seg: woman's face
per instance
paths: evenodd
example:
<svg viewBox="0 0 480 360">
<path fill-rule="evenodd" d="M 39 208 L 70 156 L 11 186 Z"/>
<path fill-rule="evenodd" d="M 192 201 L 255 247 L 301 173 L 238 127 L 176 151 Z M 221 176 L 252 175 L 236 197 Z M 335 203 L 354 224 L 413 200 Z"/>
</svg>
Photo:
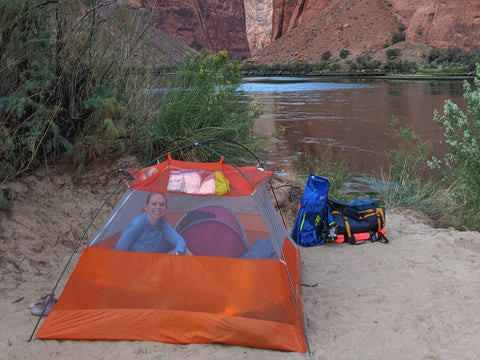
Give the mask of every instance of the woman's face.
<svg viewBox="0 0 480 360">
<path fill-rule="evenodd" d="M 167 202 L 165 196 L 161 194 L 155 194 L 150 197 L 148 202 L 145 207 L 145 211 L 147 214 L 152 225 L 156 223 L 159 219 L 163 217 L 167 207 Z"/>
</svg>

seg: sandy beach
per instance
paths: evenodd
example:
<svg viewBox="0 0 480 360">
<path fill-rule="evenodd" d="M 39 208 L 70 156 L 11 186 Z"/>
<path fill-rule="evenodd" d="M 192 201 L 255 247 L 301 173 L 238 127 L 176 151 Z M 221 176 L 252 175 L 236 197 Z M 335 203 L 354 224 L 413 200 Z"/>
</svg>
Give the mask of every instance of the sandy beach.
<svg viewBox="0 0 480 360">
<path fill-rule="evenodd" d="M 387 234 L 390 244 L 366 243 L 356 246 L 348 244 L 332 244 L 311 248 L 302 248 L 302 297 L 306 321 L 306 331 L 312 359 L 357 359 L 382 360 L 419 359 L 423 360 L 480 359 L 480 233 L 433 228 L 428 218 L 412 210 L 396 209 L 387 212 Z M 40 169 L 4 187 L 9 189 L 9 205 L 0 211 L 0 311 L 2 322 L 0 329 L 0 359 L 116 359 L 306 359 L 308 355 L 214 344 L 177 345 L 148 342 L 108 341 L 79 341 L 29 340 L 39 318 L 30 313 L 28 305 L 53 288 L 71 256 L 77 242 L 99 206 L 121 178 L 115 168 L 129 164 L 106 165 L 86 174 L 77 185 L 61 167 Z M 74 256 L 58 286 L 57 297 L 81 253 L 81 248 Z M 287 211 L 287 224 L 291 226 L 294 220 L 294 210 Z"/>
</svg>

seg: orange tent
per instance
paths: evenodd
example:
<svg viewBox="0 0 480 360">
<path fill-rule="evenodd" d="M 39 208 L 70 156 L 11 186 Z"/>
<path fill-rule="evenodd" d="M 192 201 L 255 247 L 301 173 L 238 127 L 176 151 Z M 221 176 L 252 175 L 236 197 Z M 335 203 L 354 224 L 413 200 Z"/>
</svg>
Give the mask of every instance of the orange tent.
<svg viewBox="0 0 480 360">
<path fill-rule="evenodd" d="M 235 167 L 222 162 L 212 163 L 184 162 L 170 159 L 134 173 L 135 183 L 129 186 L 122 198 L 85 249 L 60 297 L 36 335 L 38 339 L 121 340 L 142 340 L 181 344 L 192 343 L 217 343 L 306 353 L 308 349 L 304 326 L 303 308 L 300 296 L 300 260 L 299 249 L 291 239 L 269 197 L 267 185 L 272 172 L 254 167 Z M 168 253 L 151 253 L 115 250 L 115 245 L 121 233 L 135 216 L 141 213 L 147 197 L 150 192 L 167 194 L 168 208 L 165 217 L 184 239 L 193 256 L 178 256 Z M 223 195 L 218 194 L 219 179 L 224 183 Z"/>
</svg>

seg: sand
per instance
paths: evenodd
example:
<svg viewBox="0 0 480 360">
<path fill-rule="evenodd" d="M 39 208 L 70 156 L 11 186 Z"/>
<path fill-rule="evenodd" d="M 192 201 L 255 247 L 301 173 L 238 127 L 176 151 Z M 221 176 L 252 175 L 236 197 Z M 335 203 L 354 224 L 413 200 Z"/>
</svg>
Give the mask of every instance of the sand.
<svg viewBox="0 0 480 360">
<path fill-rule="evenodd" d="M 387 212 L 387 226 L 390 244 L 366 243 L 358 246 L 332 244 L 311 248 L 302 248 L 302 292 L 306 321 L 306 330 L 312 359 L 391 359 L 480 359 L 480 234 L 476 232 L 462 232 L 451 229 L 434 229 L 425 215 L 409 210 L 395 209 Z M 39 319 L 29 312 L 29 304 L 52 289 L 68 261 L 77 242 L 97 209 L 122 177 L 116 172 L 116 166 L 131 166 L 135 159 L 127 158 L 113 164 L 107 164 L 87 173 L 81 181 L 73 182 L 71 175 L 60 167 L 43 168 L 8 185 L 10 202 L 0 213 L 0 316 L 0 359 L 182 359 L 304 359 L 310 357 L 302 354 L 220 345 L 176 345 L 150 342 L 106 341 L 68 341 L 38 340 L 28 341 Z M 58 287 L 57 296 L 80 255 L 81 249 L 74 256 Z M 284 191 L 279 203 L 294 205 L 292 194 Z M 294 210 L 285 208 L 288 227 L 294 220 Z"/>
</svg>

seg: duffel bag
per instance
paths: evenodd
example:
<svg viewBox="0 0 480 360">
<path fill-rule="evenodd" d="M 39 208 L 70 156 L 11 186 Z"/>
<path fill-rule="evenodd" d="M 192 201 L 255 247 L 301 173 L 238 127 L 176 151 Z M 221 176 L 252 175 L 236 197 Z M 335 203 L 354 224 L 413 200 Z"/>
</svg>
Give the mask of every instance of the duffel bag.
<svg viewBox="0 0 480 360">
<path fill-rule="evenodd" d="M 359 241 L 364 241 L 369 240 L 373 242 L 378 241 L 385 243 L 389 242 L 386 236 L 386 219 L 384 209 L 378 204 L 376 200 L 369 198 L 357 198 L 346 203 L 340 202 L 332 199 L 328 199 L 328 205 L 330 209 L 332 217 L 337 226 L 335 243 L 349 242 L 354 245 Z"/>
</svg>

